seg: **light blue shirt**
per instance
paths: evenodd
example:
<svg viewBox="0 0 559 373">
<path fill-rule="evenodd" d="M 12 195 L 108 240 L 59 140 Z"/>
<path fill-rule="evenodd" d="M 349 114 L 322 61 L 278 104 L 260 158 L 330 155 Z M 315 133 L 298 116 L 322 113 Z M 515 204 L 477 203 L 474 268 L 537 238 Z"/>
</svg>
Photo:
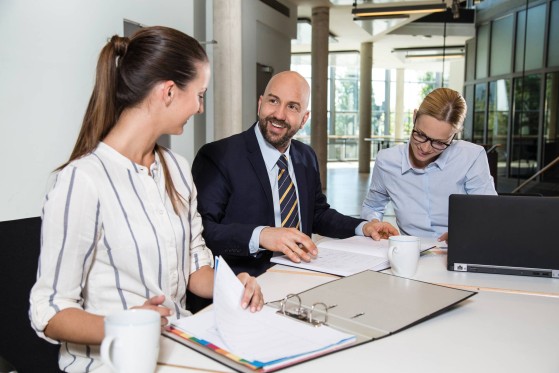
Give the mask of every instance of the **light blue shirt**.
<svg viewBox="0 0 559 373">
<path fill-rule="evenodd" d="M 258 124 L 255 127 L 255 132 L 261 153 L 265 163 L 269 178 L 272 194 L 274 209 L 275 227 L 281 227 L 281 216 L 279 200 L 279 195 L 277 182 L 278 170 L 277 162 L 282 153 L 264 139 Z M 260 226 L 254 229 L 249 245 L 249 251 L 253 254 L 259 251 L 259 238 L 261 231 L 267 226 Z M 297 184 L 289 152 L 291 147 L 289 145 L 285 153 L 288 160 L 288 172 L 293 182 L 298 200 L 299 198 Z M 298 204 L 298 212 L 300 217 L 300 204 Z M 302 221 L 300 221 L 300 230 L 302 230 Z"/>
<path fill-rule="evenodd" d="M 361 217 L 369 221 L 373 219 L 382 220 L 386 205 L 392 200 L 398 227 L 402 234 L 426 237 L 438 237 L 448 231 L 448 203 L 450 194 L 473 194 L 496 195 L 493 179 L 490 173 L 486 153 L 482 146 L 456 139 L 438 158 L 424 169 L 414 168 L 409 160 L 409 144 L 403 144 L 380 151 L 376 160 L 368 193 L 363 203 Z"/>
<path fill-rule="evenodd" d="M 279 200 L 279 195 L 277 182 L 278 170 L 277 162 L 282 153 L 264 139 L 258 124 L 255 127 L 255 132 L 259 147 L 265 163 L 269 178 L 272 192 L 274 207 L 275 227 L 281 227 L 281 216 Z M 251 254 L 255 254 L 260 250 L 259 241 L 260 233 L 267 226 L 257 226 L 253 232 L 249 244 L 249 250 Z M 289 145 L 285 153 L 288 159 L 288 168 L 289 174 L 294 184 L 298 200 L 299 196 L 296 179 L 291 159 L 289 153 L 290 147 Z M 356 235 L 363 235 L 362 227 L 365 223 L 364 221 L 355 228 Z M 303 231 L 303 223 L 300 218 L 300 230 Z M 300 208 L 300 204 L 298 204 L 298 209 L 299 215 L 301 218 Z"/>
</svg>

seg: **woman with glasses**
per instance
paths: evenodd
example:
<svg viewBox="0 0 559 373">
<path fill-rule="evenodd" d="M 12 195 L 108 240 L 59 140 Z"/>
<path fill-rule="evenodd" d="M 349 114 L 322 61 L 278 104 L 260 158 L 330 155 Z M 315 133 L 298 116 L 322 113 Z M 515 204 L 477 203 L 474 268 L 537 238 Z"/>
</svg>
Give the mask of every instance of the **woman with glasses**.
<svg viewBox="0 0 559 373">
<path fill-rule="evenodd" d="M 380 151 L 377 156 L 368 193 L 363 203 L 361 217 L 370 221 L 382 221 L 386 206 L 391 201 L 395 210 L 397 224 L 402 234 L 436 238 L 440 241 L 446 241 L 448 237 L 448 200 L 450 194 L 497 194 L 490 173 L 486 153 L 483 147 L 466 141 L 455 140 L 456 134 L 461 131 L 465 117 L 467 105 L 463 97 L 456 91 L 446 88 L 439 88 L 428 94 L 414 114 L 414 126 L 409 142 Z"/>
</svg>

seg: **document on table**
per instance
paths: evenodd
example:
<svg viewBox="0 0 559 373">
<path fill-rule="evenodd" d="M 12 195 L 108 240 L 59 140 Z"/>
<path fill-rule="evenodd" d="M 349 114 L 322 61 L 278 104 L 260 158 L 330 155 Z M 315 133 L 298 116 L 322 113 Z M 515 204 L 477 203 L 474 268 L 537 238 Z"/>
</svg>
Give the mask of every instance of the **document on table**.
<svg viewBox="0 0 559 373">
<path fill-rule="evenodd" d="M 338 348 L 354 341 L 355 336 L 336 330 L 325 325 L 317 327 L 277 313 L 277 309 L 265 305 L 262 311 L 254 313 L 241 307 L 241 297 L 245 289 L 224 260 L 217 258 L 216 263 L 216 271 L 214 285 L 214 309 L 174 321 L 171 326 L 186 334 L 186 338 L 191 337 L 201 344 L 216 347 L 213 351 L 228 357 L 254 369 L 268 370 L 274 367 L 292 363 L 301 359 L 305 360 Z"/>
<path fill-rule="evenodd" d="M 317 257 L 308 262 L 301 261 L 300 263 L 293 262 L 285 255 L 274 257 L 270 260 L 274 263 L 342 276 L 348 276 L 366 270 L 380 271 L 390 267 L 387 252 L 388 254 L 389 243 L 387 239 L 375 241 L 368 237 L 358 236 L 354 236 L 346 239 L 328 239 L 320 241 L 317 246 L 319 253 Z M 439 244 L 434 238 L 421 238 L 420 248 L 421 252 L 425 251 Z"/>
</svg>

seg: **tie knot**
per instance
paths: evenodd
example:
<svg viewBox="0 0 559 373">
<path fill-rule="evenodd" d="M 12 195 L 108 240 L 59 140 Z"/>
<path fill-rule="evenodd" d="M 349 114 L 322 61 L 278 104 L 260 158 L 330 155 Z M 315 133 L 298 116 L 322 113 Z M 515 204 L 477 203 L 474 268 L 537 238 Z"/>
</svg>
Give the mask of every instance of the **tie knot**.
<svg viewBox="0 0 559 373">
<path fill-rule="evenodd" d="M 284 154 L 282 154 L 279 158 L 277 162 L 278 167 L 281 169 L 287 169 L 288 165 L 288 161 L 286 155 Z"/>
</svg>

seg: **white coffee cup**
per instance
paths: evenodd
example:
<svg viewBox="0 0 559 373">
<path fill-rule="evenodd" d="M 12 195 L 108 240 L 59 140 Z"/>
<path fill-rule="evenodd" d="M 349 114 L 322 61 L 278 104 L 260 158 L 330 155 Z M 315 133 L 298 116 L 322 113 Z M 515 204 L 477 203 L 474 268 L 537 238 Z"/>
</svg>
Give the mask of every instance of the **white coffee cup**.
<svg viewBox="0 0 559 373">
<path fill-rule="evenodd" d="M 392 273 L 395 275 L 403 277 L 411 277 L 416 273 L 420 252 L 420 238 L 413 236 L 391 236 L 389 239 L 389 244 L 388 257 L 390 262 Z"/>
<path fill-rule="evenodd" d="M 123 373 L 153 373 L 155 370 L 159 353 L 159 341 L 161 330 L 160 314 L 153 310 L 137 309 L 131 309 L 116 312 L 105 317 L 104 323 L 105 327 L 105 335 L 100 349 L 102 361 L 114 372 Z"/>
</svg>

